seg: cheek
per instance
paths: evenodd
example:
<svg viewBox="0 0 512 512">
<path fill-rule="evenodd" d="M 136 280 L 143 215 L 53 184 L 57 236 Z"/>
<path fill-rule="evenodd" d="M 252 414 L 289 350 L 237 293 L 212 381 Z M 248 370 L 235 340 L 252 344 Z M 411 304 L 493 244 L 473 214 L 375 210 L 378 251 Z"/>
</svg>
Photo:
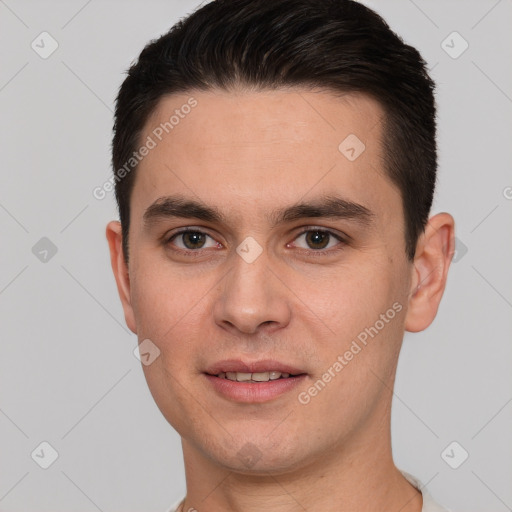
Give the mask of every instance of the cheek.
<svg viewBox="0 0 512 512">
<path fill-rule="evenodd" d="M 194 319 L 203 308 L 202 301 L 211 287 L 209 281 L 198 278 L 192 279 L 183 277 L 180 272 L 158 261 L 149 259 L 138 261 L 131 279 L 131 288 L 132 304 L 137 325 L 139 337 L 154 338 L 155 342 L 159 340 L 164 341 L 176 330 L 182 329 L 184 325 L 194 324 Z"/>
<path fill-rule="evenodd" d="M 138 330 L 139 341 L 149 339 L 158 348 L 159 354 L 151 364 L 142 366 L 149 389 L 157 405 L 170 424 L 180 432 L 185 432 L 191 428 L 185 418 L 201 417 L 201 409 L 191 393 L 193 389 L 195 364 L 199 344 L 202 349 L 206 346 L 204 321 L 199 320 L 206 314 L 204 296 L 212 286 L 197 279 L 192 283 L 183 281 L 175 272 L 171 273 L 163 266 L 158 267 L 147 263 L 144 272 L 135 273 L 132 283 L 132 302 Z"/>
<path fill-rule="evenodd" d="M 204 350 L 213 348 L 211 342 L 208 338 L 212 331 L 208 327 L 211 323 L 212 294 L 215 293 L 215 280 L 213 276 L 193 277 L 183 274 L 167 265 L 148 261 L 138 267 L 145 271 L 134 273 L 132 284 L 132 302 L 139 340 L 150 339 L 158 348 L 160 352 L 158 359 L 150 366 L 145 368 L 147 381 L 154 394 L 165 388 L 165 394 L 179 390 L 179 383 L 174 382 L 173 377 L 185 385 L 194 378 L 198 357 Z M 177 384 L 178 390 L 171 390 Z"/>
<path fill-rule="evenodd" d="M 329 329 L 326 342 L 318 345 L 314 348 L 321 353 L 325 371 L 334 364 L 338 357 L 342 355 L 343 373 L 347 378 L 348 387 L 356 386 L 358 381 L 363 382 L 369 378 L 374 380 L 374 376 L 368 374 L 368 368 L 372 368 L 377 372 L 387 376 L 395 365 L 403 336 L 407 297 L 407 282 L 404 270 L 395 264 L 391 258 L 387 257 L 341 271 L 335 278 L 324 284 L 322 294 L 317 290 L 314 295 L 310 295 L 310 308 L 315 310 Z"/>
<path fill-rule="evenodd" d="M 305 388 L 301 390 L 302 404 L 308 401 L 307 409 L 312 417 L 329 417 L 340 427 L 340 431 L 350 431 L 354 425 L 363 423 L 372 410 L 388 400 L 388 389 L 392 387 L 392 381 L 402 340 L 405 308 L 399 274 L 382 265 L 379 272 L 362 272 L 347 273 L 338 285 L 331 285 L 327 288 L 329 300 L 317 301 L 325 307 L 323 316 L 331 332 L 321 343 L 317 343 L 315 348 L 322 361 L 317 367 L 317 372 Z"/>
<path fill-rule="evenodd" d="M 400 282 L 404 278 L 394 269 L 392 265 L 383 260 L 381 261 L 370 261 L 365 264 L 351 265 L 338 269 L 335 273 L 327 274 L 323 277 L 317 275 L 315 279 L 304 280 L 300 278 L 296 279 L 293 288 L 304 298 L 305 310 L 310 309 L 330 328 L 331 334 L 356 335 L 362 329 L 372 324 L 397 301 L 403 300 L 405 286 Z"/>
</svg>

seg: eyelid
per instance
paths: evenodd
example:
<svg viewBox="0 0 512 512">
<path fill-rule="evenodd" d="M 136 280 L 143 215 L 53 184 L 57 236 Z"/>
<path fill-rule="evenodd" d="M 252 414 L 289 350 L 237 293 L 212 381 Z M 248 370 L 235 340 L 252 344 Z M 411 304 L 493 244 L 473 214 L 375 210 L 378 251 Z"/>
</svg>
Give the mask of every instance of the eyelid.
<svg viewBox="0 0 512 512">
<path fill-rule="evenodd" d="M 214 249 L 214 247 L 210 247 L 195 249 L 184 249 L 173 244 L 172 243 L 174 239 L 187 232 L 200 233 L 207 236 L 217 244 L 224 245 L 220 242 L 211 234 L 204 227 L 194 226 L 185 226 L 187 227 L 179 228 L 167 232 L 161 237 L 161 241 L 164 246 L 173 245 L 172 250 L 178 252 L 189 254 L 194 253 L 198 253 L 203 250 L 210 249 Z M 216 246 L 215 249 L 219 249 Z"/>
<path fill-rule="evenodd" d="M 295 235 L 292 241 L 285 245 L 288 247 L 293 244 L 293 248 L 299 252 L 297 253 L 309 258 L 320 258 L 331 257 L 346 249 L 346 248 L 349 243 L 350 237 L 346 235 L 342 235 L 328 228 L 318 226 L 318 227 L 311 226 L 311 227 L 302 228 L 302 231 Z M 294 246 L 296 239 L 310 232 L 319 232 L 330 235 L 328 237 L 333 237 L 337 242 L 333 247 L 316 249 Z"/>
<path fill-rule="evenodd" d="M 326 233 L 333 236 L 337 239 L 342 242 L 347 243 L 352 239 L 350 236 L 345 233 L 325 227 L 312 225 L 313 226 L 309 226 L 301 227 L 301 231 L 294 235 L 294 240 L 300 236 L 306 233 L 313 231 L 317 231 L 321 232 Z"/>
</svg>

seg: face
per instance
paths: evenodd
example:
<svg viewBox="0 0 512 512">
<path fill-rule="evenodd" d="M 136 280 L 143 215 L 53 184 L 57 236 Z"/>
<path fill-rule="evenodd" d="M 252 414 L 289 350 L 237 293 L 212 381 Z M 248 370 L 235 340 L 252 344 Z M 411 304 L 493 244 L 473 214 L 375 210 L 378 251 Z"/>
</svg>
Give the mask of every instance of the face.
<svg viewBox="0 0 512 512">
<path fill-rule="evenodd" d="M 131 223 L 129 233 L 129 266 L 124 270 L 113 239 L 120 236 L 118 226 L 111 229 L 111 249 L 118 264 L 116 273 L 128 326 L 160 356 L 143 368 L 151 393 L 166 419 L 180 433 L 188 450 L 208 461 L 239 472 L 286 471 L 325 459 L 330 454 L 378 437 L 389 414 L 390 395 L 412 287 L 416 285 L 414 265 L 406 259 L 402 203 L 399 190 L 388 180 L 383 168 L 383 112 L 378 103 L 362 95 L 333 96 L 330 92 L 296 90 L 260 92 L 194 92 L 164 98 L 147 124 L 141 140 L 151 137 L 156 144 L 139 164 L 131 201 Z M 168 134 L 157 130 L 178 109 L 183 114 Z M 197 104 L 192 109 L 181 109 L 192 97 Z"/>
</svg>

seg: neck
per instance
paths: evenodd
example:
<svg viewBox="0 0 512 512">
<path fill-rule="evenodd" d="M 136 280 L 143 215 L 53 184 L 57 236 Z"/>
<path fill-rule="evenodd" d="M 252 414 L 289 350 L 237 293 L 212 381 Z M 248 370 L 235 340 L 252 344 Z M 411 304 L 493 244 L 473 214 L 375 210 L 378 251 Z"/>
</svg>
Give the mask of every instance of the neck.
<svg viewBox="0 0 512 512">
<path fill-rule="evenodd" d="M 407 481 L 392 462 L 389 422 L 385 421 L 370 438 L 368 432 L 360 432 L 357 439 L 353 439 L 340 446 L 330 446 L 326 453 L 317 454 L 311 462 L 289 472 L 249 474 L 229 470 L 213 462 L 182 438 L 187 484 L 187 496 L 181 509 L 185 512 L 191 510 L 214 512 L 255 512 L 266 509 L 278 512 L 302 512 L 306 510 L 328 512 L 368 512 L 378 510 L 399 510 L 403 512 L 422 512 L 422 494 Z"/>
</svg>

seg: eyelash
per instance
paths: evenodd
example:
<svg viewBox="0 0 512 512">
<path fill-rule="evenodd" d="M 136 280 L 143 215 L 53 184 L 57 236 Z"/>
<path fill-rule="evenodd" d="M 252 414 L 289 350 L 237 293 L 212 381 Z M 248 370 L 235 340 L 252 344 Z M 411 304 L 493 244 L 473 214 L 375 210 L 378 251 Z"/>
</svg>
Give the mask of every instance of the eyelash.
<svg viewBox="0 0 512 512">
<path fill-rule="evenodd" d="M 343 250 L 344 246 L 348 243 L 347 239 L 342 236 L 327 229 L 313 226 L 311 226 L 304 229 L 294 237 L 293 242 L 305 234 L 312 232 L 318 232 L 336 239 L 339 243 L 334 248 L 326 249 L 314 249 L 296 248 L 301 251 L 307 251 L 309 254 L 320 257 L 330 255 L 334 252 L 341 250 Z M 165 238 L 164 243 L 165 246 L 169 246 L 174 239 L 185 233 L 197 233 L 205 235 L 213 240 L 215 240 L 212 236 L 205 232 L 198 229 L 188 227 L 175 232 L 170 236 Z M 175 247 L 171 249 L 186 256 L 193 257 L 200 255 L 200 254 L 203 249 L 184 249 Z"/>
<path fill-rule="evenodd" d="M 293 241 L 297 240 L 300 237 L 308 233 L 314 232 L 321 233 L 324 235 L 329 235 L 329 244 L 332 238 L 336 239 L 339 243 L 335 246 L 331 248 L 327 249 L 321 249 L 297 248 L 298 250 L 303 251 L 307 251 L 309 255 L 317 256 L 321 257 L 331 255 L 336 252 L 344 249 L 344 247 L 348 242 L 348 237 L 346 238 L 330 230 L 324 228 L 312 226 L 304 229 L 294 237 Z"/>
</svg>

